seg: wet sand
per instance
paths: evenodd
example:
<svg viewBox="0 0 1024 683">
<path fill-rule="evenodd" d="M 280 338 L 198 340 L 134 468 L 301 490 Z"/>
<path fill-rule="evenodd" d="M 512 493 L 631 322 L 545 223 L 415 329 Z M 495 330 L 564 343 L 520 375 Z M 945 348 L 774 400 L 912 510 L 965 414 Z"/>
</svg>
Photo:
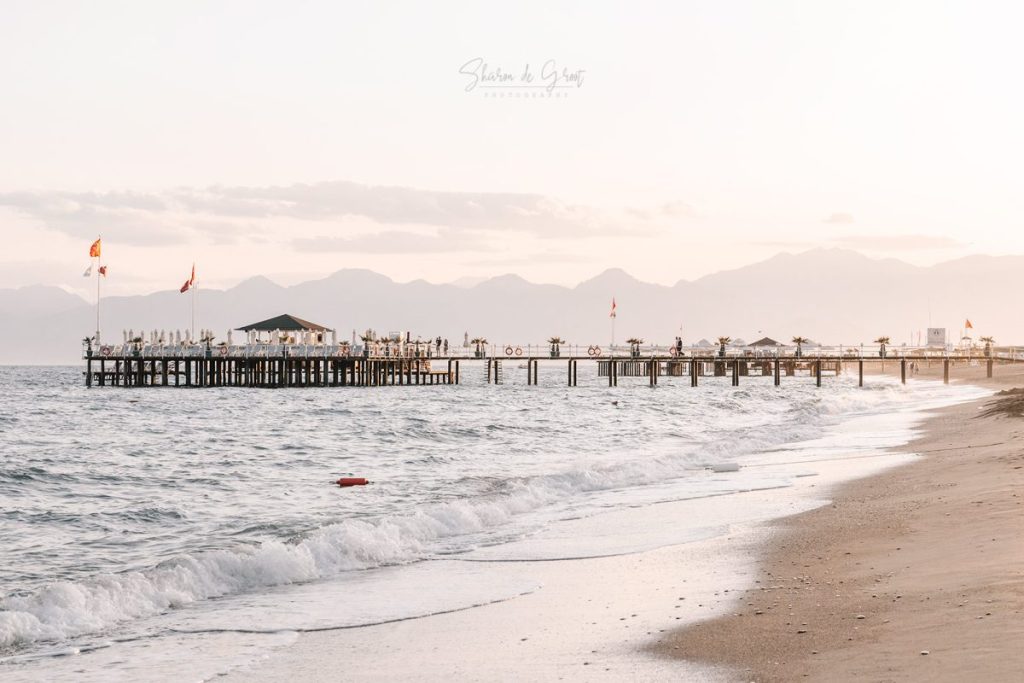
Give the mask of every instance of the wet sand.
<svg viewBox="0 0 1024 683">
<path fill-rule="evenodd" d="M 925 424 L 925 435 L 905 448 L 925 456 L 913 463 L 838 487 L 829 506 L 771 523 L 772 533 L 758 571 L 758 587 L 746 593 L 731 614 L 683 628 L 651 644 L 648 649 L 666 658 L 683 659 L 724 668 L 743 681 L 843 680 L 874 681 L 1001 681 L 1024 680 L 1024 420 L 1019 416 L 1023 398 L 1018 392 L 942 410 Z M 954 378 L 999 389 L 1024 385 L 1024 368 L 997 367 L 994 380 L 986 380 L 984 366 L 954 368 Z M 941 378 L 941 362 L 917 375 Z"/>
</svg>

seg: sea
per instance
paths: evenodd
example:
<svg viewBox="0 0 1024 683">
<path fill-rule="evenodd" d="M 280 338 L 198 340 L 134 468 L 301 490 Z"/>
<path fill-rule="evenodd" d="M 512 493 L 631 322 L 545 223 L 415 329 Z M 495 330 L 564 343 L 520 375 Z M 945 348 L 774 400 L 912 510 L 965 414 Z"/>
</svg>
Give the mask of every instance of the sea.
<svg viewBox="0 0 1024 683">
<path fill-rule="evenodd" d="M 745 521 L 743 492 L 786 490 L 799 478 L 815 475 L 816 463 L 858 458 L 881 458 L 912 439 L 928 410 L 984 396 L 987 389 L 915 379 L 905 386 L 890 378 L 870 377 L 862 389 L 853 376 L 825 377 L 821 388 L 808 376 L 784 377 L 779 388 L 768 378 L 704 378 L 696 389 L 684 378 L 663 378 L 655 389 L 643 378 L 622 378 L 615 389 L 581 363 L 578 387 L 566 387 L 564 363 L 540 363 L 539 386 L 528 386 L 525 369 L 506 363 L 503 385 L 488 385 L 484 365 L 463 362 L 459 386 L 273 389 L 84 388 L 80 367 L 1 367 L 0 384 L 0 679 L 13 681 L 208 680 L 291 643 L 301 632 L 354 628 L 474 608 L 544 589 L 536 582 L 493 572 L 494 562 L 534 562 L 636 553 L 725 534 L 729 523 Z M 669 501 L 719 501 L 733 496 L 728 519 L 658 519 L 658 506 Z M 652 522 L 639 529 L 601 523 L 628 509 L 650 509 Z M 371 484 L 343 489 L 334 483 L 341 476 L 366 477 Z"/>
</svg>

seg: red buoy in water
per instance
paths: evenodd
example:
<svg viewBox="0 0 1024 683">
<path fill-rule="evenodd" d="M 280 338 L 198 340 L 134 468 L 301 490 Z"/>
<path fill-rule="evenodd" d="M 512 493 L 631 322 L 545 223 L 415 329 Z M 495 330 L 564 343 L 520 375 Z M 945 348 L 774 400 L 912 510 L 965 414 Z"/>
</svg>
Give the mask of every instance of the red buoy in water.
<svg viewBox="0 0 1024 683">
<path fill-rule="evenodd" d="M 367 479 L 363 478 L 347 477 L 343 477 L 338 479 L 336 483 L 341 487 L 362 486 L 370 483 Z"/>
</svg>

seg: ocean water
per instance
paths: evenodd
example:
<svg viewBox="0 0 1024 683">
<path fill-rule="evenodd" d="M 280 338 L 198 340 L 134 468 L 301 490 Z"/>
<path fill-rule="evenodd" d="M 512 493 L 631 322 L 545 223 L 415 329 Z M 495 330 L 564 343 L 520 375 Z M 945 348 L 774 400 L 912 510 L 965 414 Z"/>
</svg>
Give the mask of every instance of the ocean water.
<svg viewBox="0 0 1024 683">
<path fill-rule="evenodd" d="M 826 378 L 820 390 L 809 377 L 784 378 L 781 390 L 767 378 L 742 378 L 738 389 L 725 378 L 706 378 L 694 389 L 685 378 L 667 378 L 654 390 L 641 378 L 623 378 L 613 390 L 581 364 L 579 388 L 564 387 L 564 364 L 540 364 L 541 387 L 526 386 L 525 370 L 508 367 L 502 386 L 486 385 L 484 366 L 463 363 L 462 386 L 264 390 L 83 388 L 79 368 L 0 368 L 0 676 L 34 681 L 69 675 L 81 680 L 210 678 L 288 641 L 304 630 L 350 628 L 470 608 L 540 589 L 527 574 L 496 580 L 489 563 L 565 559 L 627 553 L 724 534 L 730 519 L 673 520 L 639 529 L 616 527 L 614 512 L 684 499 L 711 500 L 745 491 L 784 489 L 798 477 L 813 476 L 815 461 L 884 456 L 883 449 L 908 442 L 924 410 L 985 395 L 982 389 L 915 380 L 905 387 L 885 378 L 871 378 L 863 389 L 851 377 Z M 370 478 L 370 486 L 341 489 L 332 482 L 343 474 Z M 707 464 L 738 463 L 739 472 L 713 472 Z M 742 503 L 729 510 L 742 520 Z"/>
</svg>

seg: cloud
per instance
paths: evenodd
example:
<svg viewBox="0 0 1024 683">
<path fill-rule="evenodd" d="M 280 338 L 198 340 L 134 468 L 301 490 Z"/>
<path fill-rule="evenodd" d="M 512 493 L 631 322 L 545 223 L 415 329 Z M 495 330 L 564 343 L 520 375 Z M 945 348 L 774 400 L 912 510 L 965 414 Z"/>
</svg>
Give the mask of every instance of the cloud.
<svg viewBox="0 0 1024 683">
<path fill-rule="evenodd" d="M 0 206 L 6 206 L 53 229 L 84 240 L 99 234 L 127 244 L 144 246 L 200 239 L 221 243 L 252 239 L 280 229 L 283 222 L 305 234 L 332 232 L 340 220 L 349 220 L 382 226 L 426 226 L 445 230 L 450 246 L 474 233 L 521 234 L 544 239 L 581 239 L 621 235 L 654 235 L 658 230 L 612 213 L 534 193 L 450 192 L 391 186 L 372 186 L 346 181 L 259 187 L 217 186 L 202 188 L 181 187 L 158 193 L 112 192 L 105 193 L 39 192 L 0 193 Z M 401 240 L 394 230 L 382 230 L 377 236 L 306 237 L 295 242 L 298 249 L 311 250 L 316 248 L 355 249 L 383 253 L 386 245 L 420 244 L 428 250 L 440 250 L 440 244 L 422 236 Z M 679 201 L 651 210 L 652 215 L 675 217 L 685 214 L 691 209 Z"/>
<path fill-rule="evenodd" d="M 845 212 L 835 212 L 826 217 L 822 222 L 830 224 L 852 224 L 854 221 L 854 217 L 851 213 Z"/>
<path fill-rule="evenodd" d="M 630 227 L 609 220 L 592 208 L 568 204 L 544 195 L 523 193 L 474 192 L 448 192 L 393 186 L 369 186 L 344 180 L 311 184 L 261 187 L 213 187 L 202 190 L 178 190 L 173 195 L 173 201 L 190 211 L 240 217 L 285 217 L 311 221 L 359 217 L 384 225 L 424 225 L 456 229 L 527 233 L 539 237 L 582 237 L 631 233 Z"/>
<path fill-rule="evenodd" d="M 436 253 L 466 251 L 471 251 L 482 246 L 482 241 L 451 231 L 441 231 L 435 235 L 396 230 L 387 230 L 379 233 L 364 234 L 351 237 L 333 236 L 320 236 L 294 239 L 291 243 L 294 249 L 301 252 L 344 252 L 382 254 L 424 253 Z"/>
<path fill-rule="evenodd" d="M 964 243 L 948 237 L 917 234 L 897 234 L 895 235 L 849 235 L 833 238 L 832 241 L 841 244 L 846 247 L 879 251 L 904 251 L 957 248 L 966 246 Z"/>
<path fill-rule="evenodd" d="M 98 235 L 127 244 L 148 246 L 174 243 L 181 240 L 180 231 L 167 224 L 162 214 L 166 207 L 158 196 L 126 192 L 94 193 L 51 192 L 46 193 L 11 192 L 0 194 L 0 205 L 40 222 L 47 228 L 84 240 L 93 240 Z"/>
</svg>

